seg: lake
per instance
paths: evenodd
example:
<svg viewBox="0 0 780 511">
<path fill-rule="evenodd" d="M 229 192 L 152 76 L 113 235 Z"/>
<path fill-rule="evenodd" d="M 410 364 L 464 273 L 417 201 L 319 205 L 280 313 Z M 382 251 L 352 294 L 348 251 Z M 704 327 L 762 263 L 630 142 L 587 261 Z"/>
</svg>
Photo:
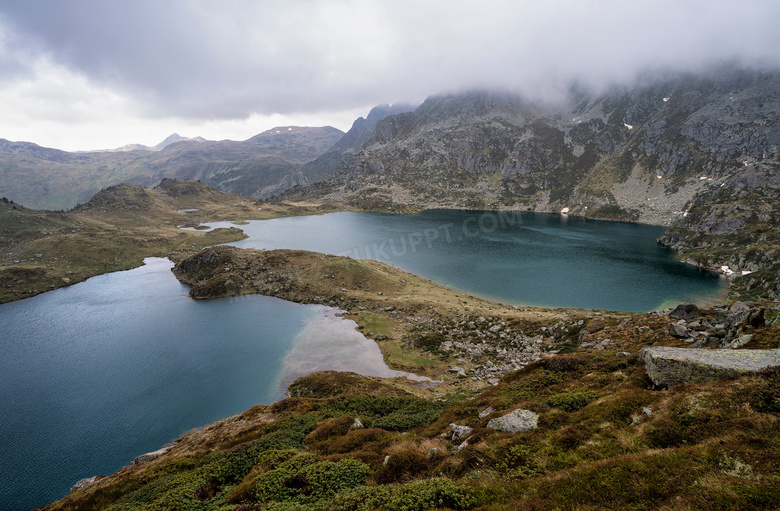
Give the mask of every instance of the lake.
<svg viewBox="0 0 780 511">
<path fill-rule="evenodd" d="M 30 509 L 63 497 L 78 479 L 114 472 L 139 455 L 157 449 L 191 429 L 243 411 L 257 404 L 277 401 L 293 378 L 321 369 L 350 370 L 364 374 L 390 377 L 408 374 L 388 369 L 376 344 L 357 332 L 355 323 L 336 316 L 337 309 L 315 305 L 301 305 L 270 297 L 250 296 L 201 302 L 189 299 L 188 288 L 174 279 L 168 259 L 148 259 L 145 267 L 98 276 L 78 284 L 16 302 L 0 305 L 0 476 L 0 509 Z"/>
<path fill-rule="evenodd" d="M 724 278 L 677 261 L 672 250 L 655 242 L 656 238 L 665 231 L 664 227 L 590 220 L 562 215 L 510 212 L 434 210 L 412 215 L 344 212 L 318 216 L 295 217 L 253 222 L 240 226 L 250 238 L 231 244 L 238 247 L 267 249 L 291 248 L 380 260 L 462 292 L 510 304 L 643 312 L 655 310 L 686 301 L 700 302 L 715 299 L 724 287 Z M 207 224 L 212 227 L 233 226 L 228 222 Z"/>
<path fill-rule="evenodd" d="M 85 282 L 16 302 L 0 305 L 0 449 L 0 509 L 28 509 L 61 498 L 78 479 L 116 471 L 138 455 L 154 450 L 191 429 L 280 398 L 286 385 L 297 376 L 320 369 L 348 370 L 382 376 L 401 375 L 385 367 L 377 346 L 355 330 L 354 323 L 337 317 L 335 308 L 295 304 L 270 297 L 252 296 L 197 302 L 188 298 L 188 288 L 176 280 L 166 259 L 149 259 L 144 267 L 95 277 Z M 654 242 L 664 228 L 593 221 L 552 215 L 454 211 L 430 211 L 414 215 L 347 213 L 277 219 L 241 225 L 251 237 L 233 245 L 260 248 L 292 248 L 378 259 L 467 293 L 508 303 L 637 311 L 645 311 L 682 301 L 714 299 L 724 284 L 718 276 L 676 262 L 673 252 Z"/>
</svg>

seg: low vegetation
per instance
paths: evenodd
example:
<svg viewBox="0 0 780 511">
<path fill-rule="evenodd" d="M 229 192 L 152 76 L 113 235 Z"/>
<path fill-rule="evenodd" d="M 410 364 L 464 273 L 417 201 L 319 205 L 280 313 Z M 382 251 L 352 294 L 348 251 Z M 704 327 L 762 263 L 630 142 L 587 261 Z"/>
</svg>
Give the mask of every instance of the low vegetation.
<svg viewBox="0 0 780 511">
<path fill-rule="evenodd" d="M 149 463 L 130 466 L 45 508 L 130 510 L 167 509 L 423 510 L 428 509 L 772 509 L 780 497 L 780 373 L 776 370 L 729 380 L 679 386 L 667 391 L 654 391 L 635 353 L 605 350 L 547 357 L 507 375 L 498 384 L 474 396 L 456 395 L 435 401 L 421 399 L 385 383 L 347 373 L 314 373 L 295 382 L 289 390 L 294 396 L 268 406 L 259 406 L 178 440 L 168 453 Z M 506 433 L 486 428 L 489 421 L 519 407 L 539 414 L 539 427 L 522 433 Z M 455 438 L 452 423 L 473 428 L 467 438 Z"/>
</svg>

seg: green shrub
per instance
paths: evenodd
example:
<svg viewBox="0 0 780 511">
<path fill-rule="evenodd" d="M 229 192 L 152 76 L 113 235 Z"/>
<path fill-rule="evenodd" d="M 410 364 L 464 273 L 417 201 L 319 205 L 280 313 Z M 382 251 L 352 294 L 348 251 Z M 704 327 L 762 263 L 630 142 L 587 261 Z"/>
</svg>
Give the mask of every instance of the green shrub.
<svg viewBox="0 0 780 511">
<path fill-rule="evenodd" d="M 445 402 L 432 402 L 425 399 L 412 396 L 397 397 L 385 396 L 352 396 L 337 399 L 329 405 L 325 406 L 322 410 L 334 415 L 351 414 L 359 417 L 366 427 L 386 429 L 392 431 L 405 431 L 416 428 L 426 426 L 435 420 L 444 409 L 449 405 Z"/>
<path fill-rule="evenodd" d="M 528 445 L 517 443 L 506 448 L 505 446 L 499 446 L 493 451 L 496 458 L 493 468 L 505 479 L 515 479 L 529 477 L 541 474 L 542 472 L 535 459 L 534 454 Z"/>
<path fill-rule="evenodd" d="M 430 479 L 401 485 L 392 485 L 361 487 L 347 492 L 328 502 L 327 509 L 333 511 L 373 511 L 379 509 L 386 511 L 422 511 L 434 508 L 444 508 L 458 510 L 466 510 L 475 507 L 478 503 L 473 490 L 467 486 L 457 484 L 449 480 L 441 479 Z"/>
<path fill-rule="evenodd" d="M 368 466 L 354 459 L 344 459 L 337 462 L 325 461 L 315 463 L 313 455 L 300 455 L 283 464 L 278 468 L 262 474 L 256 479 L 255 494 L 256 501 L 261 503 L 282 502 L 296 502 L 300 504 L 314 504 L 320 501 L 332 498 L 344 491 L 364 485 L 369 472 Z"/>
<path fill-rule="evenodd" d="M 551 407 L 560 409 L 569 412 L 574 412 L 580 410 L 599 397 L 598 393 L 583 391 L 573 391 L 575 392 L 570 392 L 553 395 L 546 400 L 546 404 Z"/>
<path fill-rule="evenodd" d="M 757 411 L 765 413 L 780 413 L 780 366 L 768 367 L 760 373 L 762 377 L 760 381 L 752 388 L 749 395 L 751 406 Z"/>
<path fill-rule="evenodd" d="M 254 445 L 263 450 L 272 449 L 276 450 L 285 449 L 295 449 L 303 447 L 303 443 L 306 436 L 314 429 L 316 425 L 323 417 L 318 414 L 311 413 L 304 415 L 290 417 L 278 420 L 269 424 L 266 430 L 266 434 L 256 441 Z"/>
</svg>

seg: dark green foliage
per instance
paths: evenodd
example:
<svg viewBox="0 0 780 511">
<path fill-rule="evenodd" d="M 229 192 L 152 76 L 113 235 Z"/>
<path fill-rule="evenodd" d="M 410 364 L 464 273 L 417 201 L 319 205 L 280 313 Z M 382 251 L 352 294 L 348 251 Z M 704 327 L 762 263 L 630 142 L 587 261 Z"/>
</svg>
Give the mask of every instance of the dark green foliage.
<svg viewBox="0 0 780 511">
<path fill-rule="evenodd" d="M 334 415 L 348 413 L 359 417 L 366 427 L 379 428 L 394 431 L 404 431 L 430 424 L 450 404 L 443 402 L 432 402 L 424 399 L 411 396 L 406 397 L 370 396 L 352 396 L 338 399 L 323 408 Z"/>
<path fill-rule="evenodd" d="M 598 393 L 592 392 L 573 391 L 554 395 L 548 398 L 545 402 L 548 406 L 566 411 L 567 412 L 575 412 L 585 407 L 592 401 L 599 397 Z"/>
<path fill-rule="evenodd" d="M 660 417 L 655 419 L 646 431 L 647 440 L 649 445 L 656 448 L 667 448 L 680 446 L 688 441 L 686 433 L 679 423 L 668 417 Z"/>
<path fill-rule="evenodd" d="M 780 413 L 780 366 L 775 366 L 764 369 L 761 374 L 762 378 L 751 390 L 750 395 L 752 405 L 757 411 L 767 413 Z"/>
<path fill-rule="evenodd" d="M 496 459 L 493 467 L 504 479 L 514 479 L 530 477 L 541 474 L 542 472 L 535 460 L 533 451 L 529 446 L 521 443 L 517 443 L 509 446 L 501 445 L 493 452 Z"/>
<path fill-rule="evenodd" d="M 571 372 L 576 371 L 585 365 L 585 361 L 580 358 L 560 356 L 546 358 L 539 362 L 540 366 L 550 371 L 557 372 Z"/>
<path fill-rule="evenodd" d="M 314 457 L 303 455 L 294 458 L 274 469 L 260 475 L 255 481 L 255 497 L 258 502 L 264 503 L 290 501 L 310 504 L 329 499 L 346 490 L 364 485 L 369 471 L 368 466 L 354 459 L 344 459 L 337 462 L 326 461 L 314 462 Z"/>
<path fill-rule="evenodd" d="M 473 508 L 479 503 L 476 497 L 477 492 L 468 486 L 443 479 L 430 479 L 402 485 L 390 485 L 362 487 L 340 496 L 329 503 L 329 511 L 373 511 L 379 509 L 386 511 L 422 511 L 435 508 L 442 509 L 465 510 Z"/>
</svg>

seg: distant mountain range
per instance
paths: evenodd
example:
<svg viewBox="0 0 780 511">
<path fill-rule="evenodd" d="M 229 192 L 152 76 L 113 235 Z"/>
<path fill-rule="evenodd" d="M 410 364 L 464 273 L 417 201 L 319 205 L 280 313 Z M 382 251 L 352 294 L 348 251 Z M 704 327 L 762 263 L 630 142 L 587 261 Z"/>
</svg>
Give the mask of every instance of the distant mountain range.
<svg viewBox="0 0 780 511">
<path fill-rule="evenodd" d="M 314 183 L 329 177 L 342 159 L 358 151 L 372 135 L 377 122 L 387 116 L 413 110 L 409 105 L 380 105 L 371 110 L 367 117 L 357 119 L 347 134 L 333 127 L 313 127 L 283 126 L 270 129 L 245 141 L 210 141 L 201 137 L 185 138 L 175 133 L 153 147 L 132 144 L 113 150 L 82 152 L 69 152 L 46 148 L 27 142 L 11 142 L 0 138 L 0 195 L 32 208 L 43 209 L 68 209 L 87 201 L 99 190 L 123 182 L 151 187 L 165 178 L 200 180 L 223 191 L 259 198 L 268 198 L 296 186 Z"/>
<path fill-rule="evenodd" d="M 112 185 L 125 182 L 149 187 L 159 183 L 164 178 L 200 180 L 224 191 L 246 195 L 256 195 L 266 187 L 286 188 L 277 184 L 297 174 L 302 164 L 314 160 L 328 150 L 345 134 L 333 127 L 296 127 L 287 126 L 271 129 L 244 141 L 209 141 L 202 139 L 183 139 L 175 134 L 157 146 L 159 150 L 137 149 L 91 152 L 69 152 L 46 148 L 27 142 L 10 142 L 0 138 L 0 195 L 26 206 L 38 209 L 68 209 L 87 201 L 97 192 Z"/>
<path fill-rule="evenodd" d="M 130 144 L 114 149 L 87 151 L 85 152 L 112 152 L 135 151 L 141 150 L 150 151 L 159 151 L 174 143 L 183 141 L 206 142 L 207 140 L 202 137 L 185 138 L 175 133 L 154 146 L 148 146 L 141 144 Z"/>
</svg>

